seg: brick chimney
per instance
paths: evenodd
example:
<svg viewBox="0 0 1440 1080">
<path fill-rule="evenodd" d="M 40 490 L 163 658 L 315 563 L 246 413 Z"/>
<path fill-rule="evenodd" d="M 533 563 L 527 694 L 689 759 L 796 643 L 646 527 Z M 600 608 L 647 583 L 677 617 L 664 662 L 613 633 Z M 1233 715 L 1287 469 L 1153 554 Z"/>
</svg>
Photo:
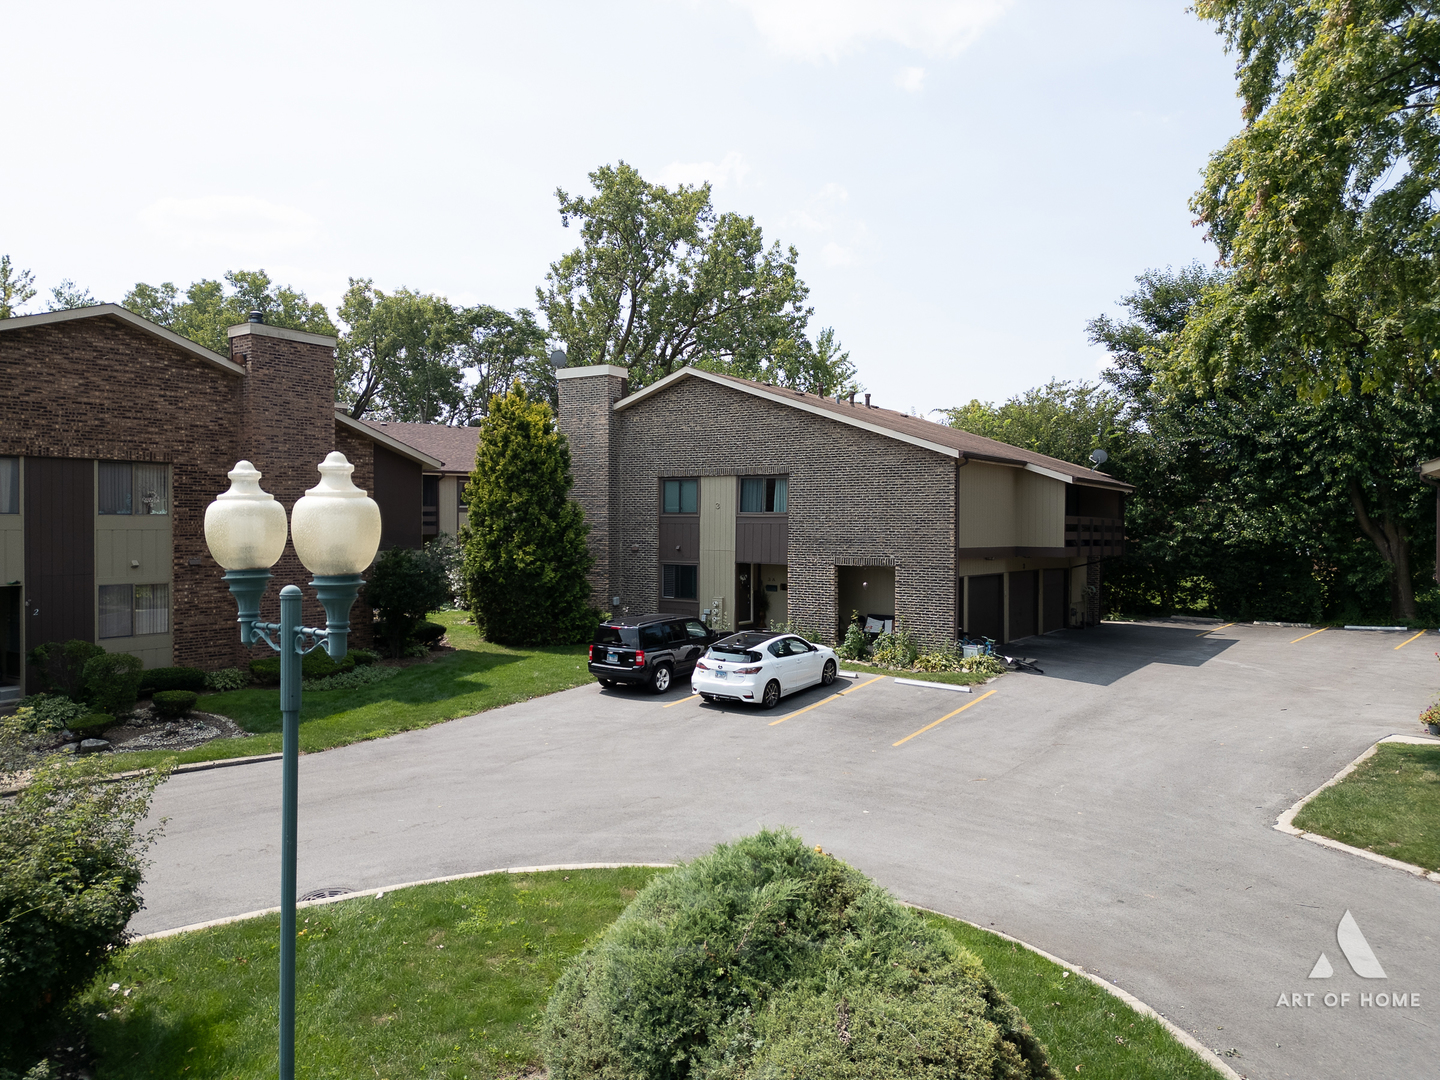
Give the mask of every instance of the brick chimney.
<svg viewBox="0 0 1440 1080">
<path fill-rule="evenodd" d="M 628 369 L 612 364 L 557 369 L 559 406 L 558 425 L 569 441 L 575 485 L 571 494 L 584 510 L 589 527 L 588 544 L 595 563 L 590 575 L 594 601 L 601 610 L 609 610 L 615 590 L 610 574 L 612 539 L 610 527 L 615 495 L 613 442 L 617 428 L 612 406 L 628 392 Z"/>
</svg>

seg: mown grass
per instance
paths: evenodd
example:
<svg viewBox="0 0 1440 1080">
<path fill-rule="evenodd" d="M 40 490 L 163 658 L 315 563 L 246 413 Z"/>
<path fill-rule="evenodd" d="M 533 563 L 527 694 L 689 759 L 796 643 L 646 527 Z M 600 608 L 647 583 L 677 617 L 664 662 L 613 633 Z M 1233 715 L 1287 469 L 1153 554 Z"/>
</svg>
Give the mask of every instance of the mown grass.
<svg viewBox="0 0 1440 1080">
<path fill-rule="evenodd" d="M 1344 780 L 1319 794 L 1301 810 L 1294 820 L 1295 827 L 1435 871 L 1440 869 L 1440 832 L 1434 825 L 1440 818 L 1440 747 L 1393 743 L 1386 743 Z"/>
<path fill-rule="evenodd" d="M 460 625 L 465 612 L 443 612 L 431 618 L 446 624 L 448 641 L 457 649 L 429 663 L 416 665 L 387 681 L 349 690 L 305 691 L 302 697 L 300 744 L 302 752 L 312 752 L 423 727 L 590 682 L 584 645 L 513 649 L 481 641 L 473 626 Z M 216 740 L 186 752 L 146 751 L 114 755 L 110 762 L 117 771 L 149 767 L 169 759 L 181 763 L 225 759 L 280 751 L 279 689 L 252 689 L 202 696 L 196 708 L 232 718 L 251 735 L 242 738 Z"/>
<path fill-rule="evenodd" d="M 658 869 L 630 868 L 484 877 L 414 888 L 302 910 L 297 958 L 297 1055 L 300 1074 L 313 1080 L 420 1077 L 466 1080 L 520 1075 L 541 1065 L 537 1027 L 551 988 L 569 960 L 612 921 Z M 258 1078 L 273 1076 L 276 1068 L 278 917 L 267 917 L 135 945 L 116 958 L 76 1009 L 103 1080 L 138 1080 L 143 1077 Z M 954 920 L 926 915 L 982 959 L 993 978 L 1030 1021 L 1061 1074 L 1135 1080 L 1213 1077 L 1212 1070 L 1153 1020 L 1141 1016 L 1091 983 L 1002 938 Z"/>
</svg>

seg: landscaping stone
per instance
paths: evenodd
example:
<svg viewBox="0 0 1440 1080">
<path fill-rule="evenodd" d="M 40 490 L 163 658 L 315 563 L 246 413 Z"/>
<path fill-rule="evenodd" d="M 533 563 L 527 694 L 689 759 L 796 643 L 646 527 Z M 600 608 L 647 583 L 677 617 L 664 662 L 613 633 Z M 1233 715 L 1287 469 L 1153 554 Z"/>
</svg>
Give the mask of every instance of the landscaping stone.
<svg viewBox="0 0 1440 1080">
<path fill-rule="evenodd" d="M 81 741 L 76 752 L 81 755 L 108 751 L 112 748 L 110 742 L 104 739 L 99 739 L 89 738 Z"/>
</svg>

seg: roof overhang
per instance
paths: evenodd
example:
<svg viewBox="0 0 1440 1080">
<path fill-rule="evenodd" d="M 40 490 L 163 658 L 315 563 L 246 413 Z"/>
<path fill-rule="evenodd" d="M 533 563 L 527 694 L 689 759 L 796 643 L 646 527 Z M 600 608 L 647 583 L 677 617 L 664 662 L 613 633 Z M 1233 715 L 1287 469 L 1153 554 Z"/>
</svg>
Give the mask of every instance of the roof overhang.
<svg viewBox="0 0 1440 1080">
<path fill-rule="evenodd" d="M 335 407 L 335 419 L 337 424 L 384 447 L 394 453 L 417 463 L 427 470 L 438 472 L 442 470 L 442 462 L 391 436 L 350 416 L 339 407 Z"/>
<path fill-rule="evenodd" d="M 0 320 L 0 332 L 39 327 L 92 318 L 113 318 L 153 337 L 160 339 L 202 361 L 233 375 L 244 376 L 246 372 L 244 367 L 118 305 L 107 303 Z"/>
<path fill-rule="evenodd" d="M 1420 463 L 1416 468 L 1421 479 L 1426 483 L 1434 485 L 1440 485 L 1440 457 Z"/>
</svg>

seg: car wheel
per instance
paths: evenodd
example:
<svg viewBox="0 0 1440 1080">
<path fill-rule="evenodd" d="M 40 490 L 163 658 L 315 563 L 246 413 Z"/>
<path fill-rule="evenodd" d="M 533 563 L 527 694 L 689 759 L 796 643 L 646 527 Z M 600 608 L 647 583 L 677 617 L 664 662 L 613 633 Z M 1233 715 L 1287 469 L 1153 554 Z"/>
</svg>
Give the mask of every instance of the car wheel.
<svg viewBox="0 0 1440 1080">
<path fill-rule="evenodd" d="M 837 668 L 834 660 L 827 660 L 823 666 L 821 684 L 828 687 L 834 683 L 837 675 Z"/>
<path fill-rule="evenodd" d="M 778 704 L 781 694 L 780 684 L 776 680 L 772 680 L 766 685 L 761 702 L 762 707 L 766 709 L 774 708 Z"/>
<path fill-rule="evenodd" d="M 662 694 L 670 689 L 672 681 L 672 670 L 670 664 L 660 664 L 654 668 L 651 678 L 651 689 L 653 693 Z"/>
</svg>

